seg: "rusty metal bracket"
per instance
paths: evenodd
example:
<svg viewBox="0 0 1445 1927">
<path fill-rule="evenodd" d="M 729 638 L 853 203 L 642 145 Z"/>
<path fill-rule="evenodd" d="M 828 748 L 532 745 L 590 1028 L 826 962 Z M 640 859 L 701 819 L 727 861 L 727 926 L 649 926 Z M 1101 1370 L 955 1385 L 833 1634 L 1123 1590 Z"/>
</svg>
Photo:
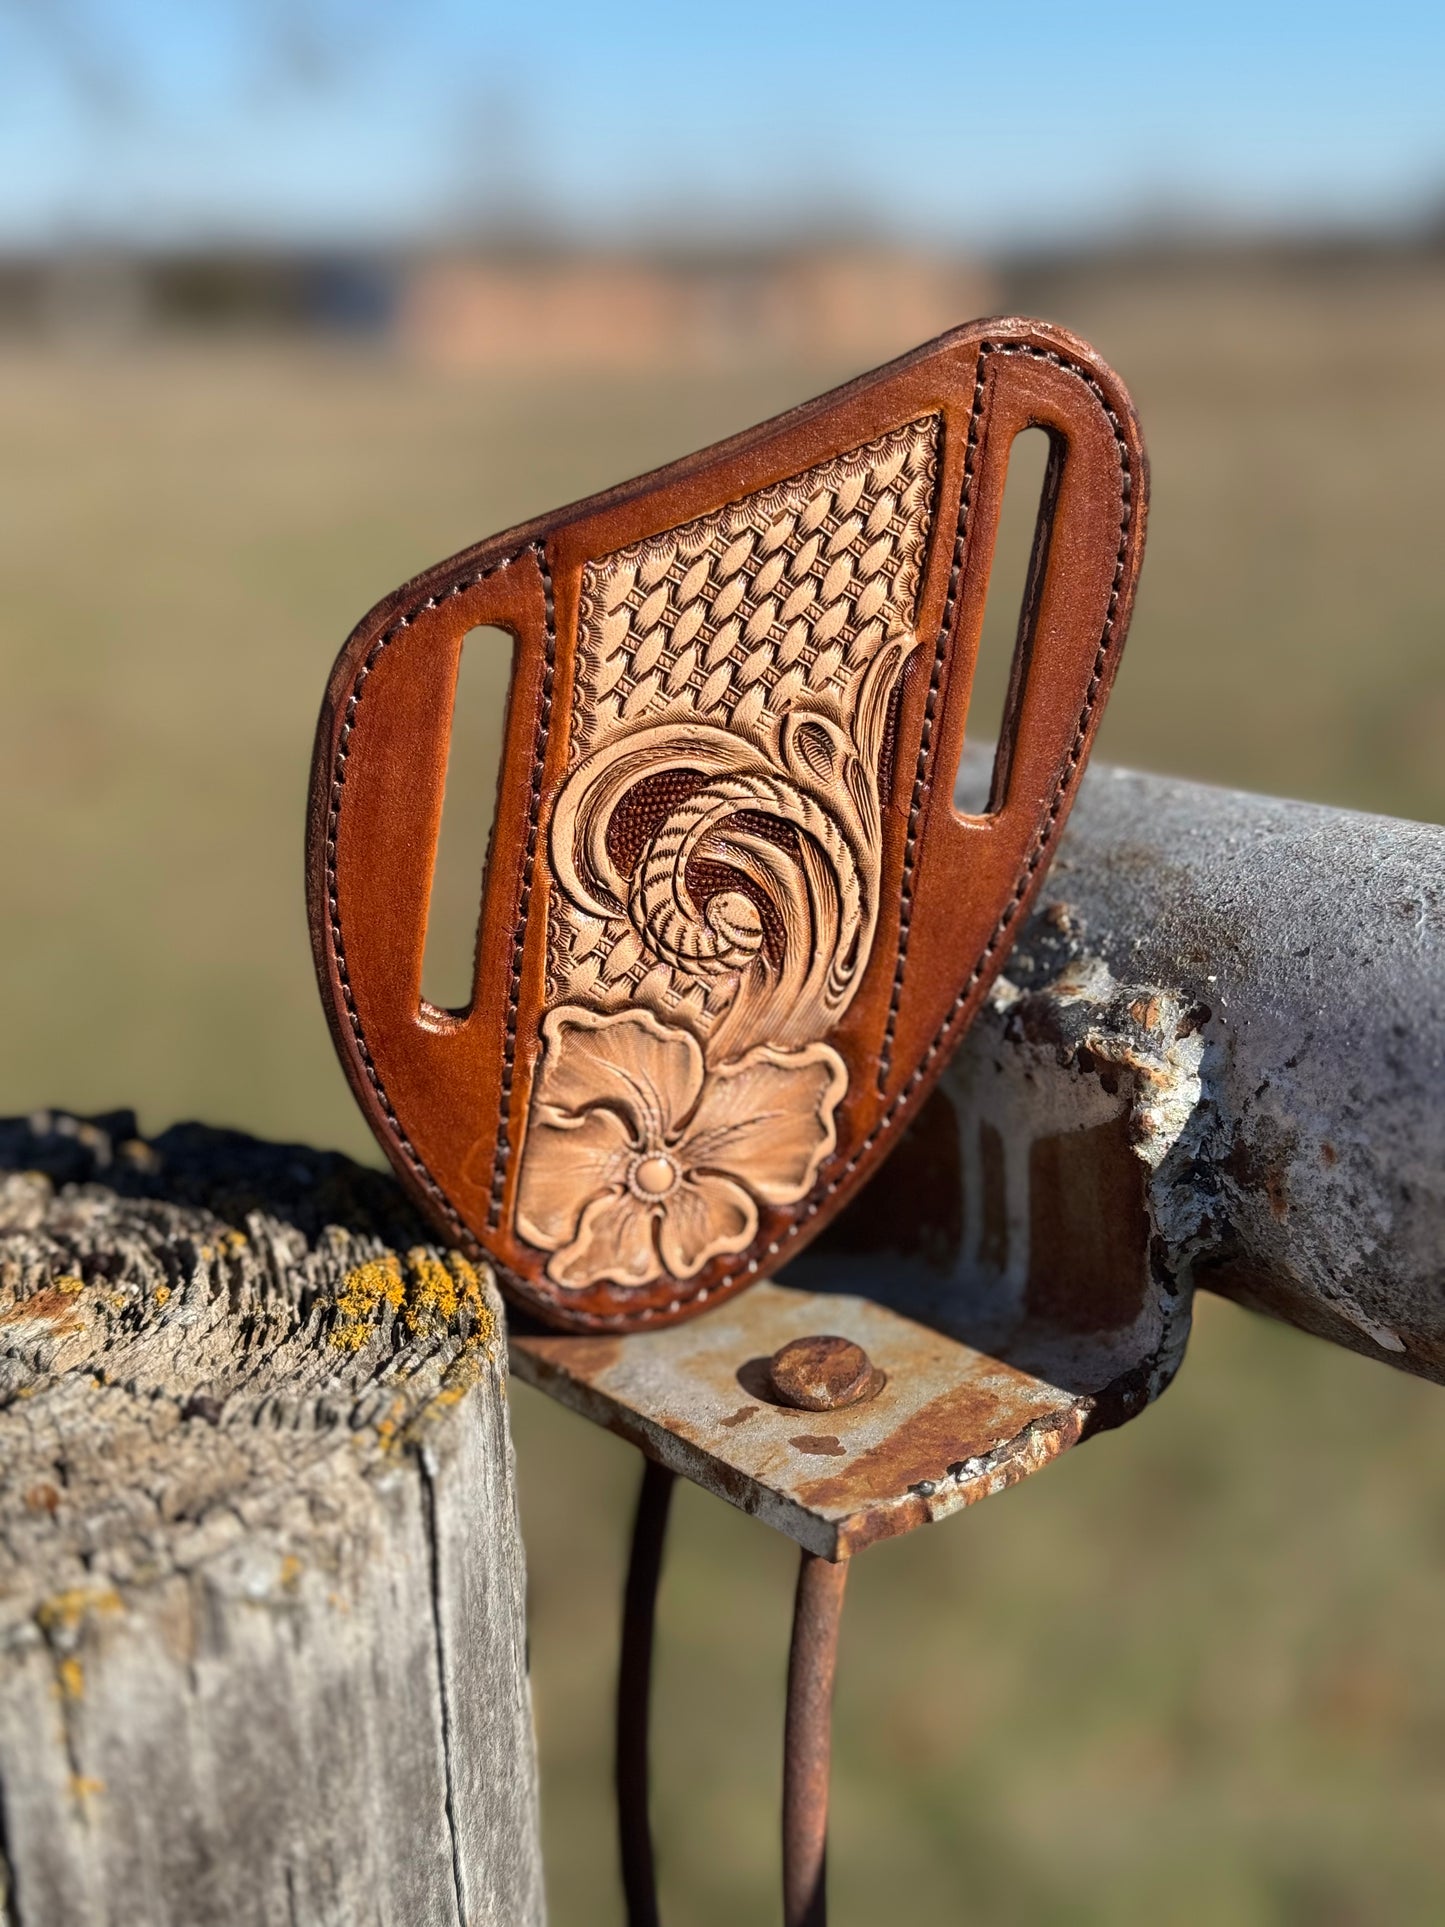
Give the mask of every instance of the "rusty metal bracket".
<svg viewBox="0 0 1445 1927">
<path fill-rule="evenodd" d="M 1042 1341 L 1028 1350 L 1026 1367 L 979 1349 L 965 1339 L 967 1300 L 960 1299 L 957 1318 L 928 1324 L 889 1303 L 889 1280 L 879 1271 L 876 1298 L 767 1283 L 689 1324 L 617 1339 L 520 1334 L 512 1339 L 512 1364 L 518 1375 L 577 1412 L 638 1445 L 647 1456 L 780 1530 L 809 1552 L 836 1562 L 872 1543 L 945 1516 L 1032 1473 L 1079 1440 L 1092 1425 L 1129 1414 L 1162 1385 L 1157 1346 L 1166 1308 L 1157 1305 L 1081 1372 L 1062 1349 L 1051 1360 Z M 860 1345 L 886 1381 L 872 1398 L 827 1413 L 784 1406 L 768 1382 L 768 1360 L 786 1343 L 816 1334 L 840 1335 Z"/>
<path fill-rule="evenodd" d="M 627 1581 L 617 1712 L 616 1779 L 621 1857 L 629 1927 L 656 1927 L 659 1921 L 648 1816 L 647 1742 L 654 1616 L 669 1498 L 677 1473 L 793 1537 L 802 1549 L 789 1672 L 784 1759 L 783 1867 L 785 1927 L 826 1927 L 825 1869 L 831 1696 L 847 1560 L 858 1550 L 959 1509 L 1036 1471 L 1097 1426 L 1127 1417 L 1163 1386 L 1176 1353 L 1168 1301 L 1157 1293 L 1127 1327 L 1082 1342 L 1079 1334 L 1034 1319 L 1015 1338 L 1020 1365 L 979 1349 L 960 1335 L 991 1309 L 963 1292 L 924 1323 L 901 1271 L 878 1267 L 871 1278 L 877 1298 L 767 1282 L 692 1323 L 618 1339 L 513 1333 L 512 1366 L 523 1379 L 639 1446 L 645 1457 Z M 827 1355 L 842 1354 L 837 1395 L 829 1397 Z M 900 1278 L 906 1312 L 887 1301 Z M 800 1352 L 812 1372 L 786 1370 Z"/>
<path fill-rule="evenodd" d="M 648 1816 L 647 1732 L 655 1603 L 673 1475 L 681 1474 L 785 1532 L 802 1547 L 790 1662 L 784 1759 L 783 1865 L 786 1927 L 826 1927 L 825 1866 L 831 1695 L 847 1559 L 873 1541 L 911 1530 L 1029 1475 L 1073 1444 L 1093 1425 L 1126 1416 L 1161 1386 L 1159 1335 L 1168 1322 L 1160 1304 L 1121 1335 L 1100 1335 L 1082 1370 L 1079 1348 L 1039 1325 L 1029 1328 L 1026 1369 L 971 1346 L 939 1316 L 929 1325 L 884 1301 L 890 1280 L 882 1267 L 874 1280 L 879 1299 L 765 1283 L 692 1323 L 619 1339 L 513 1333 L 512 1360 L 518 1375 L 641 1447 L 645 1460 L 627 1580 L 617 1714 L 616 1780 L 623 1880 L 630 1927 L 657 1927 L 658 1914 Z M 818 1359 L 820 1337 L 841 1341 L 825 1350 L 843 1359 L 836 1396 L 829 1396 L 828 1358 Z M 970 1300 L 960 1296 L 954 1323 L 968 1326 Z M 812 1371 L 786 1371 L 800 1351 Z"/>
</svg>

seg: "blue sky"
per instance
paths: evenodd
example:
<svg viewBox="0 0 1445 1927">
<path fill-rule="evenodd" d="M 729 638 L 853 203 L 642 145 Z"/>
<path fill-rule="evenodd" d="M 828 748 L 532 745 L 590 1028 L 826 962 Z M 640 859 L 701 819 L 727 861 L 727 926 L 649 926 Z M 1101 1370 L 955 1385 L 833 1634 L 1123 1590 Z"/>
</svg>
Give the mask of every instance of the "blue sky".
<svg viewBox="0 0 1445 1927">
<path fill-rule="evenodd" d="M 489 6 L 422 0 L 0 0 L 0 246 L 72 240 L 216 237 L 387 238 L 451 226 L 498 209 L 599 234 L 661 224 L 675 231 L 753 230 L 863 217 L 907 231 L 983 244 L 1048 240 L 1171 219 L 1232 225 L 1392 221 L 1445 203 L 1445 5 L 1054 4 L 773 4 Z"/>
</svg>

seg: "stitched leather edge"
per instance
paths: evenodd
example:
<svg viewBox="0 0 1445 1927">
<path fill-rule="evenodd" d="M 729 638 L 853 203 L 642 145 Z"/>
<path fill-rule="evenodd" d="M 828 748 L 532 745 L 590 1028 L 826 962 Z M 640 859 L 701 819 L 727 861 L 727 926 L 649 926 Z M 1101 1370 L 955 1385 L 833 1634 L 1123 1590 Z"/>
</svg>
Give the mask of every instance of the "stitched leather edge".
<svg viewBox="0 0 1445 1927">
<path fill-rule="evenodd" d="M 523 957 L 535 872 L 544 764 L 551 721 L 556 659 L 555 601 L 553 580 L 542 543 L 530 544 L 542 578 L 545 611 L 543 675 L 534 746 L 526 842 L 516 924 L 513 933 L 506 1026 L 500 1087 L 501 1115 L 496 1146 L 487 1221 L 489 1230 L 498 1228 L 508 1165 L 511 1157 L 511 1115 Z"/>
<path fill-rule="evenodd" d="M 1079 771 L 1089 724 L 1112 645 L 1133 520 L 1132 471 L 1124 428 L 1097 378 L 1060 353 L 1023 343 L 985 342 L 980 345 L 948 603 L 956 597 L 972 491 L 971 463 L 981 409 L 983 368 L 989 354 L 1024 355 L 1051 363 L 1080 379 L 1096 398 L 1115 436 L 1122 472 L 1120 538 L 1104 623 L 1070 750 L 1047 813 L 1008 902 L 919 1065 L 842 1168 L 795 1207 L 790 1222 L 763 1250 L 769 1259 L 777 1258 L 848 1180 L 887 1131 L 892 1129 L 945 1046 L 953 1027 L 1017 915 L 1056 832 L 1065 799 Z M 555 618 L 552 581 L 541 542 L 532 542 L 484 571 L 464 578 L 405 612 L 380 636 L 357 671 L 348 697 L 334 760 L 326 848 L 326 874 L 333 953 L 350 1024 L 365 1071 L 395 1137 L 414 1172 L 464 1246 L 474 1252 L 482 1249 L 416 1151 L 390 1102 L 368 1046 L 347 974 L 337 898 L 336 844 L 348 743 L 365 678 L 385 647 L 422 614 L 511 566 L 530 550 L 539 559 L 546 601 L 546 655 L 522 896 L 514 932 L 504 1091 L 509 1110 L 518 1008 L 520 964 L 534 871 L 542 763 L 555 667 Z M 912 860 L 921 787 L 931 753 L 934 712 L 952 611 L 948 608 L 941 628 L 910 815 L 898 965 L 883 1047 L 885 1066 L 900 1004 L 911 909 Z M 716 1285 L 620 1316 L 638 1325 L 679 1312 L 685 1303 L 703 1305 L 714 1290 L 762 1269 L 761 1258 L 751 1257 L 721 1274 Z M 500 1201 L 498 1172 L 505 1173 L 509 1116 L 502 1121 L 488 1224 L 494 1226 Z M 573 1325 L 616 1329 L 619 1314 L 598 1316 L 578 1307 L 567 1313 Z M 528 1297 L 537 1289 L 483 1251 L 500 1276 Z"/>
<path fill-rule="evenodd" d="M 891 1070 L 893 1042 L 901 1003 L 911 922 L 918 828 L 925 786 L 932 759 L 932 738 L 962 578 L 984 392 L 984 369 L 988 348 L 983 344 L 977 357 L 954 544 L 944 606 L 925 706 L 907 827 L 901 885 L 901 904 L 897 958 L 891 996 L 879 1056 L 877 1088 L 883 1094 Z"/>
<path fill-rule="evenodd" d="M 1024 344 L 997 344 L 984 341 L 979 350 L 960 497 L 959 517 L 945 605 L 926 706 L 909 817 L 902 884 L 898 960 L 880 1054 L 878 1090 L 884 1092 L 892 1066 L 892 1050 L 902 998 L 912 914 L 912 891 L 919 815 L 931 760 L 935 714 L 962 576 L 984 390 L 984 369 L 989 354 L 1025 355 L 1054 364 L 1082 381 L 1090 389 L 1111 425 L 1118 448 L 1123 481 L 1120 538 L 1104 626 L 1064 776 L 1057 787 L 1046 822 L 1047 836 L 1042 835 L 1024 870 L 1015 893 L 959 997 L 965 1000 L 998 944 L 1052 836 L 1052 828 L 1079 760 L 1109 648 L 1127 559 L 1132 515 L 1130 455 L 1122 427 L 1098 380 L 1057 352 Z M 956 1002 L 943 1030 L 951 1024 L 959 1006 Z"/>
<path fill-rule="evenodd" d="M 490 567 L 451 583 L 444 591 L 432 594 L 400 615 L 375 641 L 357 670 L 348 694 L 333 760 L 325 851 L 328 918 L 335 966 L 349 1023 L 361 1062 L 394 1138 L 423 1187 L 466 1246 L 475 1252 L 479 1244 L 426 1166 L 393 1108 L 370 1050 L 350 982 L 339 909 L 337 873 L 337 839 L 350 738 L 366 680 L 384 650 L 422 615 L 509 568 L 529 551 L 525 547 Z M 520 935 L 514 942 L 513 1011 L 510 1028 L 515 1038 L 516 969 L 520 947 Z M 543 573 L 549 589 L 548 634 L 551 640 L 550 577 Z M 533 785 L 539 786 L 541 747 Z M 517 926 L 519 934 L 526 922 L 523 915 Z"/>
</svg>

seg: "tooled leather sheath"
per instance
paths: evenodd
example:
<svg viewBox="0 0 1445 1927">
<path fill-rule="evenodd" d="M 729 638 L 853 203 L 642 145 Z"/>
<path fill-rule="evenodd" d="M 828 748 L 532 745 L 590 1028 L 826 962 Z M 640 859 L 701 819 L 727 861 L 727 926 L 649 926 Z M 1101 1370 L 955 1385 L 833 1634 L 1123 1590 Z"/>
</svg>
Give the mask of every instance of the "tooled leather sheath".
<svg viewBox="0 0 1445 1927">
<path fill-rule="evenodd" d="M 323 993 L 347 1075 L 401 1177 L 448 1235 L 493 1257 L 504 1286 L 554 1325 L 620 1331 L 683 1316 L 776 1268 L 825 1223 L 886 1154 L 985 995 L 1049 860 L 1118 661 L 1142 550 L 1146 477 L 1142 444 L 1123 386 L 1082 342 L 1040 323 L 1006 320 L 963 328 L 830 396 L 683 462 L 481 545 L 409 584 L 367 617 L 338 659 L 318 732 L 308 846 L 312 930 Z M 511 630 L 517 645 L 470 1009 L 442 1013 L 421 1000 L 421 962 L 461 640 L 479 623 Z M 1026 427 L 1043 426 L 1053 447 L 988 814 L 961 817 L 951 799 L 1010 443 Z"/>
</svg>

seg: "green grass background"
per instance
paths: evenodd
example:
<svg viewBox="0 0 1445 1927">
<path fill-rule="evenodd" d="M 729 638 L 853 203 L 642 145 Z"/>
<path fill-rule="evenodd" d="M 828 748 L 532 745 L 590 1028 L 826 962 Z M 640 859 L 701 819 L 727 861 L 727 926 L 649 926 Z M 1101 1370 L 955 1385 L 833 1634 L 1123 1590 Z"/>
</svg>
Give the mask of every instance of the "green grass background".
<svg viewBox="0 0 1445 1927">
<path fill-rule="evenodd" d="M 261 343 L 152 343 L 119 355 L 0 352 L 0 1108 L 136 1106 L 149 1130 L 186 1115 L 374 1154 L 331 1055 L 304 932 L 300 853 L 310 731 L 334 649 L 371 600 L 420 567 L 492 530 L 700 445 L 854 372 L 824 367 L 527 382 L 450 375 L 379 354 Z M 833 1862 L 836 1921 L 1335 1926 L 1445 1920 L 1445 1403 L 1435 1389 L 1206 1300 L 1180 1381 L 1156 1410 L 962 1519 L 868 1554 L 853 1575 L 839 1700 Z M 1137 618 L 1099 754 L 1156 769 L 1437 820 L 1445 813 L 1445 588 L 1439 448 L 1445 417 L 1445 266 L 1341 264 L 1300 274 L 1259 268 L 1031 276 L 1027 304 L 1087 333 L 1131 383 L 1154 458 L 1154 517 Z M 680 1496 L 662 1614 L 657 1796 L 666 1918 L 711 1927 L 775 1918 L 781 1690 L 794 1559 L 766 1530 L 691 1489 Z M 618 1922 L 607 1773 L 608 1721 L 625 1525 L 637 1469 L 627 1449 L 519 1388 L 515 1394 L 551 1896 L 557 1927 Z M 462 769 L 453 796 L 474 817 L 485 813 L 483 783 Z M 997 714 L 1004 649 L 996 646 L 978 714 Z M 441 937 L 464 945 L 466 915 L 453 901 Z"/>
</svg>

